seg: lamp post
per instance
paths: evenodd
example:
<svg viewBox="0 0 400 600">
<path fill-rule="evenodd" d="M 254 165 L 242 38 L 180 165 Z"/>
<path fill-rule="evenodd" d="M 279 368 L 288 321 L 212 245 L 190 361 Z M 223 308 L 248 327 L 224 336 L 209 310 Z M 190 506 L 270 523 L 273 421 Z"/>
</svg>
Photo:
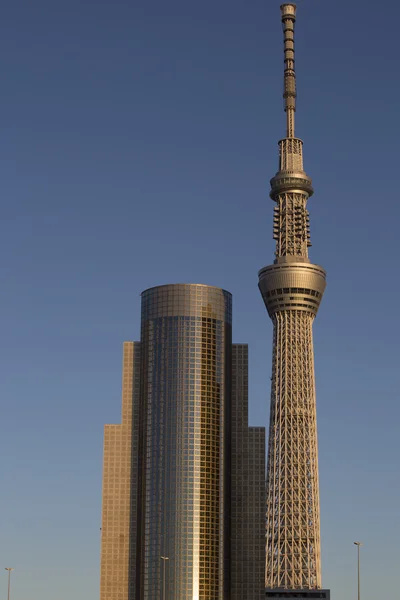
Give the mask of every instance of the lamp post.
<svg viewBox="0 0 400 600">
<path fill-rule="evenodd" d="M 363 544 L 360 542 L 354 542 L 354 543 L 357 547 L 357 564 L 358 584 L 358 600 L 360 600 L 360 548 Z"/>
<path fill-rule="evenodd" d="M 163 600 L 166 600 L 166 561 L 170 560 L 169 559 L 169 557 L 163 556 L 161 556 L 161 560 L 163 561 Z"/>
<path fill-rule="evenodd" d="M 8 571 L 8 600 L 10 600 L 10 588 L 11 576 L 11 572 L 15 569 L 13 568 L 6 568 L 4 569 Z"/>
</svg>

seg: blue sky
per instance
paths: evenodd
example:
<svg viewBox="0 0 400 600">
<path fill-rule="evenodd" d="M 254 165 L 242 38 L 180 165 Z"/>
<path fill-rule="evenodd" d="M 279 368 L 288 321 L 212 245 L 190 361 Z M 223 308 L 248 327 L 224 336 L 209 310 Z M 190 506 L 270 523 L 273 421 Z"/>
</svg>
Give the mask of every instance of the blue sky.
<svg viewBox="0 0 400 600">
<path fill-rule="evenodd" d="M 139 338 L 140 292 L 152 285 L 181 282 L 207 283 L 227 288 L 234 296 L 234 340 L 250 344 L 251 424 L 268 423 L 272 328 L 257 288 L 257 271 L 273 260 L 272 217 L 269 183 L 277 168 L 277 142 L 284 134 L 282 103 L 282 38 L 278 1 L 96 0 L 15 0 L 4 5 L 0 22 L 1 122 L 0 130 L 1 266 L 2 295 L 0 361 L 2 487 L 0 565 L 13 567 L 12 600 L 98 600 L 103 423 L 119 422 L 122 341 Z M 398 2 L 299 1 L 296 43 L 298 83 L 297 134 L 304 139 L 305 167 L 317 190 L 310 202 L 312 243 L 311 259 L 327 268 L 328 287 L 314 327 L 319 431 L 324 585 L 332 589 L 333 599 L 350 600 L 356 597 L 356 550 L 352 541 L 362 539 L 362 600 L 374 600 L 397 589 L 400 488 L 399 477 L 399 242 L 399 162 Z M 0 587 L 6 595 L 7 573 L 2 570 Z"/>
</svg>

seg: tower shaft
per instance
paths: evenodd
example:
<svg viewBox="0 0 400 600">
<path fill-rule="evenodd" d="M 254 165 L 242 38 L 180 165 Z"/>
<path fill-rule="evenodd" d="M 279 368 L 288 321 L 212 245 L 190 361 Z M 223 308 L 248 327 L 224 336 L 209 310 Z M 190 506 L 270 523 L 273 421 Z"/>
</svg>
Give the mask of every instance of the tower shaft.
<svg viewBox="0 0 400 600">
<path fill-rule="evenodd" d="M 274 331 L 274 344 L 267 477 L 267 523 L 266 586 L 270 588 L 310 589 L 321 588 L 319 501 L 316 416 L 312 331 L 313 317 L 306 312 L 294 310 L 277 312 L 273 317 Z"/>
<path fill-rule="evenodd" d="M 296 16 L 296 5 L 284 4 L 281 8 L 284 37 L 284 107 L 286 114 L 286 137 L 279 142 L 279 170 L 272 179 L 270 196 L 275 203 L 273 233 L 276 244 L 274 264 L 264 267 L 259 273 L 259 287 L 273 325 L 273 358 L 267 472 L 266 543 L 266 580 L 267 596 L 273 598 L 276 590 L 282 598 L 282 590 L 309 590 L 321 588 L 320 527 L 316 406 L 312 328 L 325 288 L 325 271 L 317 265 L 311 263 L 308 257 L 310 242 L 309 217 L 307 201 L 313 193 L 312 182 L 303 169 L 303 142 L 295 136 L 296 85 L 294 45 L 294 27 Z"/>
</svg>

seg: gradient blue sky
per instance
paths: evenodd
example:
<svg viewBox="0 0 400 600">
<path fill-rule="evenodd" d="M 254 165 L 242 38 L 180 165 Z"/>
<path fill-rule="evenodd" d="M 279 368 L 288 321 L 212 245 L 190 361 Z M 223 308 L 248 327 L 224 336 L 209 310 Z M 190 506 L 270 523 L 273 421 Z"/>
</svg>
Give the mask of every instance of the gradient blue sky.
<svg viewBox="0 0 400 600">
<path fill-rule="evenodd" d="M 2 486 L 0 567 L 13 566 L 12 600 L 98 600 L 103 423 L 119 422 L 122 341 L 139 339 L 140 292 L 151 285 L 181 282 L 209 283 L 229 289 L 234 295 L 234 340 L 250 344 L 251 424 L 268 423 L 272 328 L 257 288 L 257 270 L 273 261 L 272 218 L 268 181 L 277 169 L 277 140 L 285 134 L 282 107 L 282 38 L 278 1 L 266 0 L 106 0 L 15 0 L 4 3 L 0 23 L 1 121 L 0 129 L 2 294 L 0 364 Z M 376 600 L 398 589 L 400 519 L 399 446 L 399 241 L 399 94 L 398 35 L 400 4 L 396 2 L 302 0 L 299 4 L 296 45 L 298 81 L 297 134 L 305 140 L 305 166 L 317 190 L 310 202 L 313 261 L 328 269 L 328 287 L 315 326 L 316 371 L 319 427 L 324 585 L 332 589 L 333 599 L 350 600 L 356 598 L 356 539 L 362 540 L 363 600 Z M 6 596 L 7 576 L 0 568 L 0 594 Z"/>
</svg>

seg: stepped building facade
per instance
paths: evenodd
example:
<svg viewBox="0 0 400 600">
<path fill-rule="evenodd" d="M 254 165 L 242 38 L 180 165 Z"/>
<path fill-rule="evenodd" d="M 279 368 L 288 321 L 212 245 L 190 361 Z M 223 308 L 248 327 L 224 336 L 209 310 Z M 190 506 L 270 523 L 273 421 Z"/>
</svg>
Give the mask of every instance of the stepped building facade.
<svg viewBox="0 0 400 600">
<path fill-rule="evenodd" d="M 101 600 L 247 600 L 260 600 L 264 597 L 265 515 L 265 429 L 248 427 L 248 346 L 232 344 L 232 299 L 230 293 L 215 287 L 192 284 L 177 284 L 152 288 L 142 293 L 141 341 L 124 343 L 121 425 L 105 425 L 101 558 Z"/>
</svg>

